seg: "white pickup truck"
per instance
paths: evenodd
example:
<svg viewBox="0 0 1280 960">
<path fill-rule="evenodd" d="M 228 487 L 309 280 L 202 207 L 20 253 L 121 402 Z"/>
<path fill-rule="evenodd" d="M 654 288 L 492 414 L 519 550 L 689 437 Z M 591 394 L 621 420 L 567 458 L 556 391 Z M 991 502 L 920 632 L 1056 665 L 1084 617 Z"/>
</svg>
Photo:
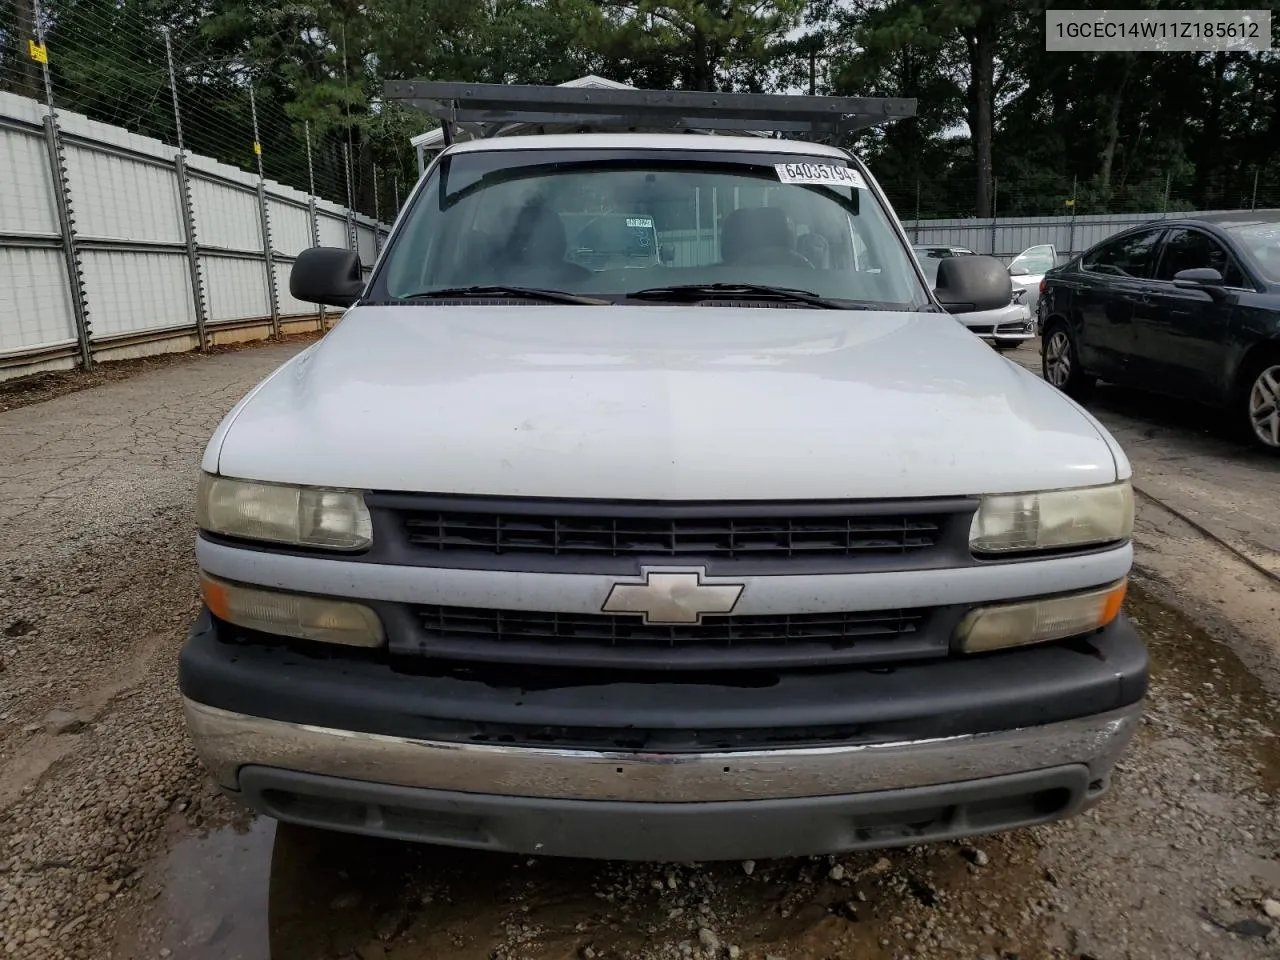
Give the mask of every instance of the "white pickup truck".
<svg viewBox="0 0 1280 960">
<path fill-rule="evenodd" d="M 1147 685 L 1147 653 L 1121 610 L 1132 559 L 1130 465 L 1116 441 L 1078 404 L 992 350 L 948 316 L 943 305 L 1009 303 L 1008 270 L 983 256 L 944 260 L 932 290 L 874 176 L 853 154 L 815 142 L 702 133 L 497 136 L 449 144 L 417 183 L 367 281 L 355 252 L 314 247 L 297 258 L 290 285 L 296 298 L 348 308 L 334 329 L 265 379 L 224 418 L 202 459 L 196 550 L 205 603 L 181 656 L 179 680 L 193 743 L 225 793 L 274 818 L 338 830 L 519 853 L 688 861 L 818 854 L 976 835 L 1071 816 L 1099 799 L 1138 721 Z M 700 97 L 752 130 L 779 116 L 854 116 L 860 101 L 667 94 L 681 111 Z M 665 250 L 660 257 L 595 256 L 565 227 L 590 215 L 636 222 Z M 502 97 L 505 89 L 424 84 L 450 124 L 475 96 Z M 616 91 L 594 102 L 656 115 L 647 91 Z M 685 126 L 717 129 L 710 107 Z"/>
</svg>

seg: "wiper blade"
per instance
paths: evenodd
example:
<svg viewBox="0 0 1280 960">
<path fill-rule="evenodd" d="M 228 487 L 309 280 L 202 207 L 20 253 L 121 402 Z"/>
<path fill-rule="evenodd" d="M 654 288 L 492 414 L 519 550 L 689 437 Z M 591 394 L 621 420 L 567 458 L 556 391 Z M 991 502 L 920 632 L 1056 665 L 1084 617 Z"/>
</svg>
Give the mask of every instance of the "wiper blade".
<svg viewBox="0 0 1280 960">
<path fill-rule="evenodd" d="M 424 291 L 409 295 L 400 299 L 410 300 L 417 299 L 439 299 L 460 298 L 472 296 L 503 296 L 527 298 L 565 304 L 592 305 L 608 305 L 609 301 L 585 297 L 563 291 L 519 286 L 493 285 L 473 285 L 475 286 L 458 287 Z"/>
<path fill-rule="evenodd" d="M 869 309 L 861 306 L 843 304 L 806 290 L 749 283 L 712 283 L 708 284 L 694 284 L 647 288 L 627 294 L 628 298 L 639 299 L 684 301 L 731 295 L 772 297 L 781 300 L 800 302 L 827 309 Z"/>
</svg>

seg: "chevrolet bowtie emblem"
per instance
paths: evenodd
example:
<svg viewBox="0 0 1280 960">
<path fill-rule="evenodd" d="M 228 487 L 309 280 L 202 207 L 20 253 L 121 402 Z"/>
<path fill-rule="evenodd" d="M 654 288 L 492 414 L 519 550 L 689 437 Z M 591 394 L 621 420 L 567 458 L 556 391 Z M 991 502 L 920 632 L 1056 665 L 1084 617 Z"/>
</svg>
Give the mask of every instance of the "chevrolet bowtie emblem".
<svg viewBox="0 0 1280 960">
<path fill-rule="evenodd" d="M 704 615 L 731 613 L 745 586 L 740 583 L 706 583 L 702 570 L 668 571 L 645 569 L 643 583 L 615 583 L 601 608 L 606 613 L 642 615 L 645 624 L 698 624 Z"/>
</svg>

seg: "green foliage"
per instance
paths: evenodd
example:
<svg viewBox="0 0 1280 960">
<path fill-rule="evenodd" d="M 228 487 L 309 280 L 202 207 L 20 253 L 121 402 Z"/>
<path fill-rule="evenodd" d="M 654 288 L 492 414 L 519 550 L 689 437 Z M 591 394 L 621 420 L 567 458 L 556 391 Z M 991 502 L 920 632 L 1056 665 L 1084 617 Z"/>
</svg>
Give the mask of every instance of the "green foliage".
<svg viewBox="0 0 1280 960">
<path fill-rule="evenodd" d="M 1276 54 L 1051 54 L 1044 52 L 1044 0 L 456 0 L 42 0 L 57 105 L 173 143 L 176 134 L 165 53 L 166 30 L 172 43 L 187 148 L 254 170 L 253 89 L 265 175 L 327 196 L 345 201 L 348 178 L 358 206 L 389 212 L 394 178 L 403 197 L 416 174 L 408 139 L 432 125 L 427 116 L 381 101 L 382 83 L 395 77 L 554 85 L 591 72 L 646 88 L 776 91 L 917 98 L 917 117 L 865 132 L 851 144 L 870 162 L 904 217 L 1064 213 L 1074 195 L 1076 212 L 1233 206 L 1280 199 L 1280 59 Z M 42 98 L 41 72 L 23 55 L 33 22 L 33 0 L 0 0 L 0 88 Z M 1112 7 L 1151 7 L 1156 0 L 1118 0 Z M 1200 7 L 1233 7 L 1227 0 L 1200 0 Z"/>
</svg>

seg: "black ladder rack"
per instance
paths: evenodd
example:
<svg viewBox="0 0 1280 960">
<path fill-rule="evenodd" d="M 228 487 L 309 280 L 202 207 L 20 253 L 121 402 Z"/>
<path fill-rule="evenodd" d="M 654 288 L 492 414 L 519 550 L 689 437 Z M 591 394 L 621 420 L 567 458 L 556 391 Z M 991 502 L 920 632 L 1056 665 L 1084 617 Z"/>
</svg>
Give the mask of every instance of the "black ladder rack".
<svg viewBox="0 0 1280 960">
<path fill-rule="evenodd" d="M 915 115 L 917 101 L 912 98 L 867 98 L 684 91 L 669 91 L 404 80 L 384 83 L 384 97 L 421 109 L 440 120 L 446 145 L 453 142 L 460 130 L 479 138 L 498 135 L 510 124 L 552 125 L 574 129 L 607 128 L 643 132 L 732 131 L 757 133 L 767 131 L 819 142 L 833 140 L 870 127 Z"/>
</svg>

